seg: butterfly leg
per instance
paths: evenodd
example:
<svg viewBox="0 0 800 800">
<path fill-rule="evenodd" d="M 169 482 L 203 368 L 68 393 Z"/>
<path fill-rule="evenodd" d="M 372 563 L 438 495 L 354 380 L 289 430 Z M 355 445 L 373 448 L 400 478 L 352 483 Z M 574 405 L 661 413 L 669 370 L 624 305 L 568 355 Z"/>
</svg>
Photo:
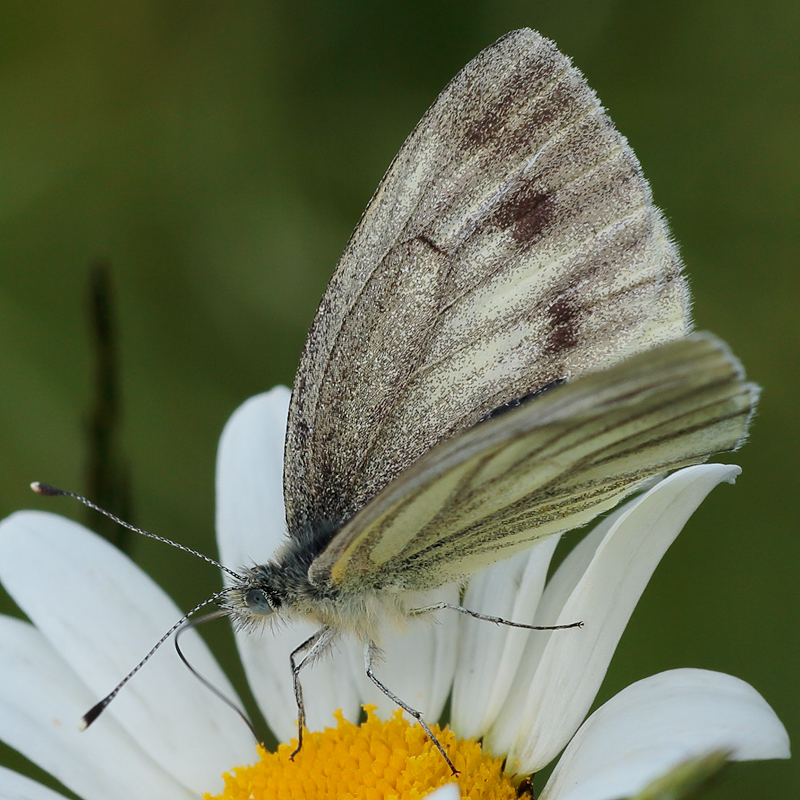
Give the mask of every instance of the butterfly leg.
<svg viewBox="0 0 800 800">
<path fill-rule="evenodd" d="M 422 713 L 412 708 L 388 689 L 375 675 L 373 671 L 373 662 L 378 649 L 374 643 L 370 642 L 365 644 L 364 655 L 365 672 L 367 676 L 380 691 L 407 713 L 418 721 L 428 737 L 442 755 L 454 775 L 459 774 L 440 742 L 423 719 Z"/>
<path fill-rule="evenodd" d="M 290 757 L 291 761 L 299 753 L 302 747 L 305 724 L 305 715 L 302 691 L 302 687 L 299 680 L 299 674 L 303 667 L 310 663 L 325 650 L 333 637 L 334 633 L 333 629 L 326 627 L 317 631 L 290 654 L 290 660 L 294 693 L 298 715 L 298 744 Z M 302 655 L 301 660 L 297 660 Z"/>
<path fill-rule="evenodd" d="M 410 610 L 410 616 L 419 616 L 434 611 L 447 609 L 459 612 L 477 619 L 507 626 L 532 630 L 543 630 L 548 631 L 583 627 L 583 621 L 566 624 L 550 626 L 538 626 L 514 622 L 497 616 L 482 614 L 463 607 L 445 602 L 441 602 L 432 605 Z"/>
</svg>

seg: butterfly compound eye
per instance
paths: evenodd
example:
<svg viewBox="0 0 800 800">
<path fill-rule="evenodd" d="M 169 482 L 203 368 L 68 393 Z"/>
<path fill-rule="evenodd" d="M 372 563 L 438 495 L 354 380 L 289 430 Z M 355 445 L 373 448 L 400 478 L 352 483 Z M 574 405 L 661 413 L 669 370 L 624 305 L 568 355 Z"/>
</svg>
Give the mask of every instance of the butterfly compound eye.
<svg viewBox="0 0 800 800">
<path fill-rule="evenodd" d="M 245 601 L 248 609 L 254 613 L 264 615 L 271 614 L 275 610 L 267 595 L 263 590 L 256 588 L 250 588 L 245 595 Z"/>
</svg>

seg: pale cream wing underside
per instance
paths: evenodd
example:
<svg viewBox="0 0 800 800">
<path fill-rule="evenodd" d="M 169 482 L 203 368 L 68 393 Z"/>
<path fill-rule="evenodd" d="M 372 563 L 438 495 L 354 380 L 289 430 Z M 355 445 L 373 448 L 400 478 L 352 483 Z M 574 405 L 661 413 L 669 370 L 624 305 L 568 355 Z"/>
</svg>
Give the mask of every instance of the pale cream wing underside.
<svg viewBox="0 0 800 800">
<path fill-rule="evenodd" d="M 284 484 L 290 534 L 320 526 L 335 530 L 389 482 L 440 441 L 475 424 L 489 410 L 559 379 L 610 365 L 635 352 L 686 334 L 689 328 L 688 297 L 677 253 L 635 157 L 576 68 L 550 41 L 527 29 L 509 34 L 478 55 L 448 85 L 400 150 L 353 234 L 323 298 L 307 340 L 294 385 L 286 441 Z"/>
<path fill-rule="evenodd" d="M 439 445 L 393 482 L 350 521 L 312 565 L 309 576 L 315 584 L 346 592 L 394 587 L 400 589 L 428 589 L 465 576 L 530 546 L 536 540 L 584 524 L 656 473 L 703 461 L 715 452 L 734 449 L 744 439 L 758 389 L 744 382 L 740 365 L 720 340 L 704 333 L 660 346 L 608 369 L 585 376 L 534 399 L 529 404 L 480 425 Z"/>
</svg>

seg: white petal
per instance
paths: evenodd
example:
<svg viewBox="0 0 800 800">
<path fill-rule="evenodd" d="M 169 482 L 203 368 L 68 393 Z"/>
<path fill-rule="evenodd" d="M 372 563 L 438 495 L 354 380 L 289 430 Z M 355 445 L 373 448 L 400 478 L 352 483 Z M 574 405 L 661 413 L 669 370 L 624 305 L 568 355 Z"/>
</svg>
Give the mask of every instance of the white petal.
<svg viewBox="0 0 800 800">
<path fill-rule="evenodd" d="M 435 721 L 440 717 L 451 688 L 456 667 L 458 636 L 458 612 L 442 610 L 410 620 L 405 631 L 387 631 L 381 646 L 384 656 L 374 666 L 374 674 L 392 693 L 416 710 L 421 712 L 426 720 Z M 352 647 L 351 665 L 362 702 L 376 705 L 381 718 L 387 719 L 398 707 L 365 676 L 363 647 Z M 429 593 L 418 593 L 410 605 L 416 609 L 439 602 L 459 603 L 459 587 L 450 585 Z"/>
<path fill-rule="evenodd" d="M 627 514 L 632 504 L 638 502 L 638 498 L 619 507 L 596 525 L 575 545 L 550 580 L 536 610 L 535 623 L 542 625 L 555 624 L 564 606 L 582 579 L 592 561 L 599 546 L 618 521 Z M 533 634 L 528 637 L 524 653 L 507 696 L 505 706 L 495 724 L 492 734 L 492 739 L 499 752 L 509 752 L 521 721 L 524 704 L 550 637 L 540 634 Z M 643 492 L 658 485 L 663 479 L 663 475 L 645 482 Z"/>
<path fill-rule="evenodd" d="M 220 440 L 217 461 L 217 535 L 221 561 L 233 569 L 266 562 L 286 537 L 282 484 L 284 438 L 290 393 L 285 387 L 276 387 L 271 391 L 251 398 L 236 410 L 226 425 Z M 283 741 L 296 735 L 297 710 L 292 689 L 289 654 L 314 633 L 315 627 L 299 622 L 292 626 L 255 633 L 236 632 L 236 642 L 254 696 L 271 729 Z M 342 709 L 346 718 L 355 721 L 359 714 L 358 693 L 349 670 L 349 643 L 339 642 L 331 653 L 302 673 L 307 723 L 312 731 L 334 724 L 333 711 Z"/>
<path fill-rule="evenodd" d="M 610 660 L 627 623 L 655 568 L 690 516 L 711 490 L 721 481 L 732 481 L 740 471 L 738 467 L 726 465 L 702 465 L 683 469 L 669 476 L 643 495 L 628 503 L 593 554 L 591 561 L 554 621 L 561 624 L 583 619 L 586 628 L 545 634 L 534 645 L 543 650 L 521 712 L 514 742 L 509 750 L 500 750 L 491 733 L 488 744 L 493 752 L 508 752 L 510 763 L 519 763 L 519 770 L 524 773 L 536 771 L 551 761 L 570 739 L 589 709 L 605 675 Z M 549 587 L 540 605 L 543 614 L 553 611 L 548 599 Z M 564 595 L 557 576 L 553 583 L 553 596 Z M 568 566 L 565 571 L 570 581 L 575 572 Z"/>
<path fill-rule="evenodd" d="M 65 800 L 64 796 L 55 792 L 39 783 L 4 767 L 0 766 L 0 800 Z"/>
<path fill-rule="evenodd" d="M 451 725 L 460 737 L 478 739 L 484 735 L 496 718 L 508 693 L 531 631 L 479 621 L 463 615 L 459 622 L 459 660 L 453 688 Z M 525 624 L 532 624 L 544 586 L 550 561 L 560 537 L 553 536 L 527 551 L 483 570 L 472 579 L 463 601 L 464 608 Z"/>
<path fill-rule="evenodd" d="M 282 481 L 284 440 L 290 392 L 286 387 L 278 386 L 243 403 L 232 415 L 223 429 L 218 448 L 216 474 L 216 529 L 221 562 L 234 570 L 267 561 L 286 536 Z"/>
<path fill-rule="evenodd" d="M 550 580 L 536 610 L 534 619 L 537 625 L 555 624 L 562 609 L 584 575 L 603 539 L 628 509 L 627 503 L 604 519 L 575 545 Z M 497 753 L 509 753 L 521 723 L 526 700 L 535 678 L 536 672 L 550 637 L 542 633 L 536 633 L 529 636 L 522 657 L 503 706 L 486 738 Z M 555 635 L 571 635 L 570 631 Z"/>
<path fill-rule="evenodd" d="M 454 783 L 450 783 L 438 788 L 429 795 L 425 796 L 425 800 L 460 800 L 460 790 L 458 784 Z"/>
<path fill-rule="evenodd" d="M 172 600 L 142 571 L 108 542 L 67 519 L 40 512 L 18 512 L 0 523 L 0 578 L 11 596 L 98 699 L 109 692 L 181 615 Z M 120 693 L 105 714 L 114 716 L 152 758 L 196 793 L 221 786 L 221 773 L 232 765 L 252 758 L 255 750 L 251 735 L 231 710 L 189 674 L 170 646 L 162 648 Z M 189 630 L 180 643 L 191 664 L 231 699 L 236 693 L 196 632 Z M 106 721 L 101 717 L 94 725 L 101 732 Z"/>
<path fill-rule="evenodd" d="M 139 796 L 164 800 L 189 800 L 195 795 L 179 784 L 151 759 L 114 719 L 110 718 L 82 733 L 77 728 L 77 720 L 94 701 L 94 696 L 37 630 L 26 622 L 0 615 L 0 738 L 51 774 L 85 800 L 131 800 Z"/>
<path fill-rule="evenodd" d="M 687 759 L 716 750 L 730 750 L 733 760 L 752 760 L 789 757 L 789 741 L 785 728 L 761 695 L 747 683 L 729 675 L 697 669 L 679 669 L 652 676 L 629 686 L 596 711 L 582 726 L 559 761 L 541 796 L 542 800 L 606 800 L 634 795 L 653 780 Z"/>
</svg>

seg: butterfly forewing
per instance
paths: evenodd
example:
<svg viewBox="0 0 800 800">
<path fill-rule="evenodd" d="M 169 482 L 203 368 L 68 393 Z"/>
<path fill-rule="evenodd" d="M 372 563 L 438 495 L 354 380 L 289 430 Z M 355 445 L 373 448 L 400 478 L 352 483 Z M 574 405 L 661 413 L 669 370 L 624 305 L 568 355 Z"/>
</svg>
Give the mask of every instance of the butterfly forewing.
<svg viewBox="0 0 800 800">
<path fill-rule="evenodd" d="M 733 449 L 742 441 L 758 391 L 744 381 L 739 364 L 719 340 L 704 334 L 663 345 L 603 371 L 584 376 L 537 399 L 530 404 L 448 440 L 427 454 L 355 516 L 316 560 L 309 574 L 313 582 L 345 592 L 387 588 L 423 590 L 459 579 L 531 545 L 533 541 L 584 524 L 656 473 L 702 461 L 715 452 Z"/>
<path fill-rule="evenodd" d="M 401 149 L 351 238 L 317 312 L 296 377 L 287 432 L 284 478 L 288 527 L 292 535 L 317 528 L 333 531 L 434 445 L 476 423 L 493 408 L 562 378 L 611 365 L 630 354 L 685 334 L 689 326 L 687 296 L 676 253 L 635 157 L 575 68 L 550 42 L 532 31 L 516 31 L 482 52 L 445 89 Z"/>
</svg>

